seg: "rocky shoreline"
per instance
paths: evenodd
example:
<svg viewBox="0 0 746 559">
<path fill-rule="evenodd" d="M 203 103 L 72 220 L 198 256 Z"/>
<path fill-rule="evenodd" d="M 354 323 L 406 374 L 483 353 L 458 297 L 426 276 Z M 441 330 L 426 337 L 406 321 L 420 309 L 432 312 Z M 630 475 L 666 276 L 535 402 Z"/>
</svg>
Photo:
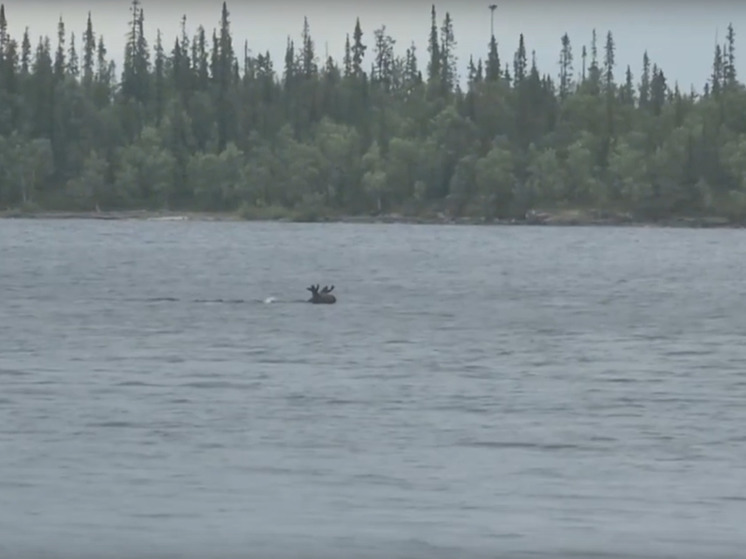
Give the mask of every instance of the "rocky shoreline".
<svg viewBox="0 0 746 559">
<path fill-rule="evenodd" d="M 0 212 L 0 218 L 13 219 L 77 219 L 167 221 L 252 221 L 383 224 L 497 225 L 596 226 L 678 227 L 689 228 L 742 228 L 745 224 L 735 223 L 724 217 L 675 217 L 656 221 L 636 219 L 627 214 L 577 210 L 555 211 L 529 211 L 523 219 L 498 219 L 490 220 L 474 217 L 453 217 L 442 214 L 427 216 L 407 216 L 395 213 L 382 215 L 360 216 L 338 216 L 307 220 L 301 220 L 283 217 L 273 219 L 267 218 L 248 218 L 235 213 L 150 211 L 145 210 L 85 212 L 57 211 L 26 211 L 9 210 Z"/>
</svg>

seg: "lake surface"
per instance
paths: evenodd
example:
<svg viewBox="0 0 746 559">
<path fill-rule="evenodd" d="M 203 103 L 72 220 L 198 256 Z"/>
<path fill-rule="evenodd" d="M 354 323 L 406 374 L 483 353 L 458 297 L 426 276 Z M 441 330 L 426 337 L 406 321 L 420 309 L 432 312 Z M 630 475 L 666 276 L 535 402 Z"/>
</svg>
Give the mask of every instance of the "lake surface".
<svg viewBox="0 0 746 559">
<path fill-rule="evenodd" d="M 580 228 L 186 222 L 0 220 L 0 556 L 11 558 L 373 558 L 744 557 L 746 513 L 746 231 L 633 228 Z M 310 283 L 335 284 L 336 306 L 318 306 L 304 303 Z"/>
</svg>

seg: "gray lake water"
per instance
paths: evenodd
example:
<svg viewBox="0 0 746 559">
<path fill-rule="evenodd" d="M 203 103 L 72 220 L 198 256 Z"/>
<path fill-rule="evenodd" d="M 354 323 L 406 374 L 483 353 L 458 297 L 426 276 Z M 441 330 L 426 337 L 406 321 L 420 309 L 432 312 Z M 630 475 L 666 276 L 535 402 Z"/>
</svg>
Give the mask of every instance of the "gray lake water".
<svg viewBox="0 0 746 559">
<path fill-rule="evenodd" d="M 4 558 L 247 557 L 344 558 L 743 557 L 746 531 L 746 231 L 633 228 L 568 228 L 182 222 L 0 220 L 0 555 Z M 318 306 L 304 303 L 309 283 L 335 284 L 336 306 Z"/>
</svg>

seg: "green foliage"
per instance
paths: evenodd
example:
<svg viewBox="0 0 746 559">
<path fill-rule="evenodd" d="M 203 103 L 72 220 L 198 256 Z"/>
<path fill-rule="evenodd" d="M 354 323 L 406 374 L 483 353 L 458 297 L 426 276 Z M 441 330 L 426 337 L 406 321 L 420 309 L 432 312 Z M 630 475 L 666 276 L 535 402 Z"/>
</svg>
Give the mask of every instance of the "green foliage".
<svg viewBox="0 0 746 559">
<path fill-rule="evenodd" d="M 158 130 L 152 126 L 146 126 L 134 142 L 123 147 L 118 152 L 117 165 L 114 175 L 114 188 L 122 204 L 130 207 L 142 204 L 149 208 L 168 208 L 170 198 L 174 189 L 174 168 L 176 164 L 175 156 L 163 146 Z"/>
<path fill-rule="evenodd" d="M 729 25 L 725 43 L 716 46 L 711 77 L 702 95 L 686 94 L 643 52 L 639 73 L 615 67 L 616 44 L 611 32 L 589 36 L 587 45 L 573 45 L 567 33 L 558 40 L 558 68 L 539 70 L 521 33 L 516 53 L 498 53 L 499 38 L 490 37 L 484 53 L 472 53 L 467 65 L 456 60 L 457 23 L 449 14 L 423 13 L 423 31 L 430 34 L 426 52 L 419 56 L 412 42 L 398 55 L 399 44 L 382 26 L 366 32 L 360 20 L 351 23 L 342 62 L 319 57 L 309 21 L 305 18 L 283 61 L 273 61 L 266 51 L 234 48 L 228 8 L 223 2 L 218 28 L 210 32 L 199 25 L 191 37 L 184 18 L 174 42 L 149 29 L 138 0 L 134 0 L 123 33 L 127 38 L 122 69 L 116 69 L 90 15 L 78 40 L 59 20 L 56 42 L 44 36 L 34 47 L 26 32 L 20 40 L 9 37 L 3 13 L 0 43 L 0 208 L 102 209 L 137 208 L 235 212 L 248 219 L 320 220 L 343 214 L 447 212 L 452 215 L 520 219 L 531 209 L 594 209 L 629 213 L 650 219 L 711 214 L 746 220 L 746 90 L 736 77 L 735 32 Z"/>
<path fill-rule="evenodd" d="M 511 213 L 516 178 L 515 173 L 515 159 L 511 151 L 499 146 L 494 146 L 486 155 L 476 161 L 475 170 L 475 181 L 478 192 L 481 194 L 482 206 L 485 212 L 485 217 L 491 218 L 496 217 L 505 217 Z"/>
<path fill-rule="evenodd" d="M 50 141 L 45 138 L 28 139 L 15 132 L 6 138 L 0 136 L 0 192 L 7 201 L 6 205 L 28 204 L 36 202 L 37 193 L 45 184 L 53 172 L 53 155 Z"/>
<path fill-rule="evenodd" d="M 106 158 L 94 149 L 88 155 L 83 163 L 83 167 L 79 175 L 68 181 L 66 190 L 66 194 L 69 198 L 71 205 L 76 209 L 90 209 L 99 207 L 99 204 L 109 202 L 111 198 L 110 190 L 106 186 L 107 181 L 108 165 Z"/>
</svg>

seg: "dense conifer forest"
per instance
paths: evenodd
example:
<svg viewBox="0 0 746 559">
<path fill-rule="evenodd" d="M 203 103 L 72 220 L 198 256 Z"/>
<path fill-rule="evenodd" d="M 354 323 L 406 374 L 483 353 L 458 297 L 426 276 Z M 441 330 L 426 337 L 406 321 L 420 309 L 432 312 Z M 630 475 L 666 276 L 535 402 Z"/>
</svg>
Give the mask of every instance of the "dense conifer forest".
<svg viewBox="0 0 746 559">
<path fill-rule="evenodd" d="M 735 221 L 746 217 L 746 91 L 736 77 L 734 28 L 714 50 L 711 77 L 700 92 L 681 90 L 645 52 L 640 53 L 640 68 L 617 68 L 613 32 L 589 36 L 587 44 L 575 45 L 566 34 L 558 39 L 557 66 L 540 70 L 521 34 L 516 53 L 500 53 L 496 36 L 468 60 L 456 60 L 456 26 L 449 14 L 423 14 L 423 33 L 429 33 L 427 53 L 418 52 L 413 43 L 401 47 L 384 26 L 368 31 L 361 21 L 351 22 L 342 60 L 319 58 L 307 19 L 303 21 L 297 41 L 289 37 L 284 61 L 233 43 L 228 8 L 224 3 L 219 28 L 190 31 L 184 15 L 180 35 L 167 39 L 158 30 L 149 43 L 143 6 L 133 1 L 122 68 L 117 68 L 89 15 L 82 34 L 70 33 L 61 19 L 56 39 L 9 36 L 4 5 L 0 7 L 0 209 L 91 211 L 134 209 L 233 212 L 249 217 L 293 216 L 301 220 L 341 215 L 441 213 L 490 219 L 523 218 L 528 211 L 573 209 L 621 212 L 646 220 L 683 216 L 721 216 Z"/>
</svg>

